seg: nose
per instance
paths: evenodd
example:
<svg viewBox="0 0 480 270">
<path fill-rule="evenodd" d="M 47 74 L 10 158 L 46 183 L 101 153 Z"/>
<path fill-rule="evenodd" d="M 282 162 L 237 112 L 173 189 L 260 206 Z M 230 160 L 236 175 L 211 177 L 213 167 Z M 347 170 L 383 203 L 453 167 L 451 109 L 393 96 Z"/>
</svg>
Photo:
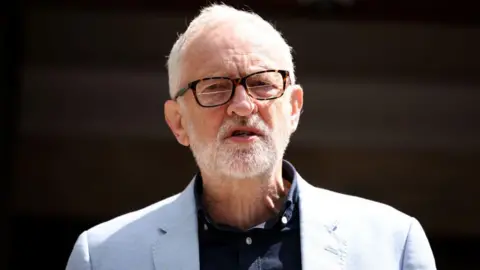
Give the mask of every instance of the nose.
<svg viewBox="0 0 480 270">
<path fill-rule="evenodd" d="M 256 105 L 248 94 L 245 88 L 240 84 L 236 86 L 236 87 L 234 96 L 233 96 L 231 101 L 228 106 L 227 111 L 228 115 L 231 116 L 235 114 L 239 116 L 248 116 L 255 113 L 257 109 Z"/>
</svg>

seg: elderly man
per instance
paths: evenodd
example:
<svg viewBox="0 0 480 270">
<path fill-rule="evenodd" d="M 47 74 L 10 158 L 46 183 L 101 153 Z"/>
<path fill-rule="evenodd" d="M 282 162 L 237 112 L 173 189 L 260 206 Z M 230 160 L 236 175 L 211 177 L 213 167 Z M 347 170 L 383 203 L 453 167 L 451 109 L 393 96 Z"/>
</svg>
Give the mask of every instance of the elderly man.
<svg viewBox="0 0 480 270">
<path fill-rule="evenodd" d="M 75 244 L 67 265 L 68 270 L 201 269 L 320 269 L 390 270 L 436 269 L 435 262 L 425 233 L 417 220 L 386 205 L 317 188 L 307 183 L 283 156 L 291 135 L 297 128 L 303 103 L 303 89 L 295 83 L 294 68 L 290 48 L 280 34 L 271 25 L 255 14 L 238 10 L 224 5 L 212 5 L 202 10 L 173 46 L 168 62 L 169 82 L 171 99 L 165 103 L 165 119 L 179 143 L 190 148 L 200 170 L 185 190 L 179 194 L 142 209 L 103 223 L 82 233 Z"/>
</svg>

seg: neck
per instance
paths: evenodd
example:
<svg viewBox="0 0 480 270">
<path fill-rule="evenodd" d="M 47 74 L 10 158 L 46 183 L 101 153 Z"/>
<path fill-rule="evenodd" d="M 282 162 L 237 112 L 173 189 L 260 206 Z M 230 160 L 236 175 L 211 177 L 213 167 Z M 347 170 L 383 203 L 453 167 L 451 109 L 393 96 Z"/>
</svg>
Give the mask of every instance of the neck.
<svg viewBox="0 0 480 270">
<path fill-rule="evenodd" d="M 282 177 L 282 169 L 280 164 L 279 168 L 275 170 L 273 174 L 263 177 L 244 179 L 231 179 L 205 174 L 202 171 L 203 185 L 203 203 L 210 216 L 215 222 L 232 226 L 245 230 L 262 223 L 266 221 L 279 212 L 288 191 Z"/>
</svg>

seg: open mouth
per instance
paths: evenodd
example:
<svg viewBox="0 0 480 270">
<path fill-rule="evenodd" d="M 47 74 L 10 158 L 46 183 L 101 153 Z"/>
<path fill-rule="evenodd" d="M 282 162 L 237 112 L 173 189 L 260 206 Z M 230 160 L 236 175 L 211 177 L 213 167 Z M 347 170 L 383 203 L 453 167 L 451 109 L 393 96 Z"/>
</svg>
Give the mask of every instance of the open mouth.
<svg viewBox="0 0 480 270">
<path fill-rule="evenodd" d="M 233 130 L 230 136 L 230 137 L 239 138 L 244 138 L 256 136 L 261 136 L 260 132 L 252 129 L 236 129 L 238 130 Z"/>
</svg>

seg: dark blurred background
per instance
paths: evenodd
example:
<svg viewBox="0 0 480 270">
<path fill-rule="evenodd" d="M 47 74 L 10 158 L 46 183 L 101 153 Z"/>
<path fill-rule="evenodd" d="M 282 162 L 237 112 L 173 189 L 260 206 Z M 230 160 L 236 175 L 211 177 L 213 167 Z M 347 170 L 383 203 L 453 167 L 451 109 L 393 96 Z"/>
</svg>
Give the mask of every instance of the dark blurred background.
<svg viewBox="0 0 480 270">
<path fill-rule="evenodd" d="M 480 163 L 480 14 L 478 1 L 458 0 L 324 0 L 278 0 L 248 1 L 223 1 L 238 7 L 248 6 L 275 24 L 294 48 L 298 80 L 305 89 L 305 109 L 298 132 L 294 135 L 287 157 L 308 181 L 318 186 L 387 203 L 418 218 L 427 232 L 440 269 L 479 269 L 480 231 L 479 167 Z M 194 0 L 162 1 L 109 1 L 51 0 L 14 2 L 7 6 L 2 25 L 5 35 L 2 62 L 6 74 L 2 94 L 2 158 L 7 166 L 3 175 L 2 198 L 8 216 L 1 229 L 5 249 L 0 260 L 2 269 L 64 268 L 75 239 L 81 231 L 113 217 L 145 206 L 182 190 L 195 172 L 195 164 L 189 151 L 177 144 L 164 122 L 163 103 L 169 96 L 165 60 L 175 39 L 206 1 Z"/>
</svg>

